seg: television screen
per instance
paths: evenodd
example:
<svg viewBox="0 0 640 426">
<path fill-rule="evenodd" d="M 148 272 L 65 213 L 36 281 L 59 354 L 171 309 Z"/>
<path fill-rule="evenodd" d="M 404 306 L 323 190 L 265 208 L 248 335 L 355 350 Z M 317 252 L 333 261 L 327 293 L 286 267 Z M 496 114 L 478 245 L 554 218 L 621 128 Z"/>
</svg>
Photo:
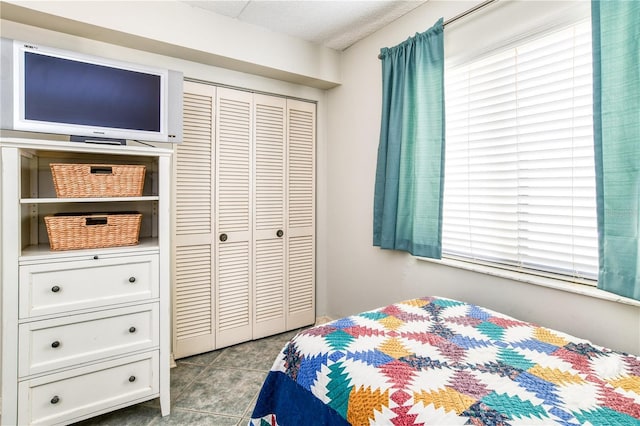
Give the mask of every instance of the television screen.
<svg viewBox="0 0 640 426">
<path fill-rule="evenodd" d="M 160 67 L 131 63 L 4 38 L 0 38 L 0 53 L 2 60 L 0 70 L 0 128 L 4 130 L 61 135 L 68 135 L 72 141 L 99 141 L 124 143 L 128 140 L 180 143 L 182 139 L 183 73 Z"/>
<path fill-rule="evenodd" d="M 25 96 L 24 101 L 25 119 L 41 121 L 157 132 L 161 131 L 161 80 L 159 75 L 77 61 L 25 51 L 24 66 L 25 77 L 24 82 Z"/>
</svg>

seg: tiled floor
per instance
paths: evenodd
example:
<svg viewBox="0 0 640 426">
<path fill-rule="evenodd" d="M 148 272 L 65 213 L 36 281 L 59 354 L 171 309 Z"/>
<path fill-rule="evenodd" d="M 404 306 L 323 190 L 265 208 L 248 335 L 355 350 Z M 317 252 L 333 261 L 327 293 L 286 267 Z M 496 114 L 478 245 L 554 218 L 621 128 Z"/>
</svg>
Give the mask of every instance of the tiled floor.
<svg viewBox="0 0 640 426">
<path fill-rule="evenodd" d="M 190 357 L 177 360 L 177 367 L 171 369 L 171 414 L 161 418 L 158 399 L 153 400 L 80 422 L 75 425 L 126 426 L 179 425 L 195 426 L 200 425 L 214 426 L 221 425 L 247 425 L 262 383 L 279 352 L 287 341 L 296 334 L 298 330 Z"/>
</svg>

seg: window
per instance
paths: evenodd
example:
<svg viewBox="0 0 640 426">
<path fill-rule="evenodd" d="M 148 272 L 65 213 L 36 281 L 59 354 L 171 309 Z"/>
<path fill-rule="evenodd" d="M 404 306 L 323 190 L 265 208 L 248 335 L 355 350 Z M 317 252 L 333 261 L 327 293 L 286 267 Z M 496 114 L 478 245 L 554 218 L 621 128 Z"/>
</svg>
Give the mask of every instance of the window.
<svg viewBox="0 0 640 426">
<path fill-rule="evenodd" d="M 596 280 L 598 271 L 598 256 L 592 124 L 592 78 L 590 21 L 586 20 L 535 39 L 529 38 L 510 47 L 447 69 L 445 73 L 446 141 L 443 235 L 443 251 L 445 255 L 492 263 L 531 272 L 560 274 L 571 279 Z"/>
</svg>

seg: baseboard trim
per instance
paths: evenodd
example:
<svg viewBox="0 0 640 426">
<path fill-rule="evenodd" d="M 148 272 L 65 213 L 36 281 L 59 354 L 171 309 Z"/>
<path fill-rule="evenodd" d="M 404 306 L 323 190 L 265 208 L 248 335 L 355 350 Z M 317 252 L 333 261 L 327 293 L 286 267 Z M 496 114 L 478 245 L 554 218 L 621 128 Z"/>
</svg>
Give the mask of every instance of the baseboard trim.
<svg viewBox="0 0 640 426">
<path fill-rule="evenodd" d="M 316 317 L 316 319 L 315 326 L 327 323 L 332 321 L 334 320 L 330 317 L 326 316 L 322 316 L 320 317 Z"/>
</svg>

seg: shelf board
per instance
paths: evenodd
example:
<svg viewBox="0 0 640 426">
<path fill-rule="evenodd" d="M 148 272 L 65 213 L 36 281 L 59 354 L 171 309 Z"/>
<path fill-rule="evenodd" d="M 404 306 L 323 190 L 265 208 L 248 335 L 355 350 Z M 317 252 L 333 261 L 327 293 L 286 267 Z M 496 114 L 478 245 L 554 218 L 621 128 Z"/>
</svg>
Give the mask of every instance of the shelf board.
<svg viewBox="0 0 640 426">
<path fill-rule="evenodd" d="M 161 156 L 171 156 L 173 153 L 173 147 L 169 148 L 163 148 L 152 146 L 138 146 L 133 143 L 126 145 L 110 145 L 70 142 L 69 140 L 37 139 L 33 139 L 18 137 L 8 137 L 0 136 L 0 142 L 1 146 L 14 147 L 21 149 L 29 149 L 38 152 L 66 152 L 86 154 L 104 154 L 124 156 L 148 156 L 152 157 Z"/>
<path fill-rule="evenodd" d="M 49 244 L 41 244 L 29 246 L 23 249 L 19 259 L 21 263 L 26 261 L 39 260 L 46 257 L 47 258 L 54 256 L 58 258 L 85 256 L 104 255 L 115 254 L 122 255 L 127 253 L 131 253 L 145 251 L 159 251 L 159 243 L 157 238 L 141 238 L 136 246 L 125 246 L 101 248 L 70 250 L 61 250 L 57 251 L 51 250 Z"/>
<path fill-rule="evenodd" d="M 20 198 L 20 204 L 43 204 L 66 203 L 93 203 L 116 202 L 148 201 L 158 201 L 160 196 L 142 196 L 138 197 L 114 197 L 72 198 Z"/>
</svg>

